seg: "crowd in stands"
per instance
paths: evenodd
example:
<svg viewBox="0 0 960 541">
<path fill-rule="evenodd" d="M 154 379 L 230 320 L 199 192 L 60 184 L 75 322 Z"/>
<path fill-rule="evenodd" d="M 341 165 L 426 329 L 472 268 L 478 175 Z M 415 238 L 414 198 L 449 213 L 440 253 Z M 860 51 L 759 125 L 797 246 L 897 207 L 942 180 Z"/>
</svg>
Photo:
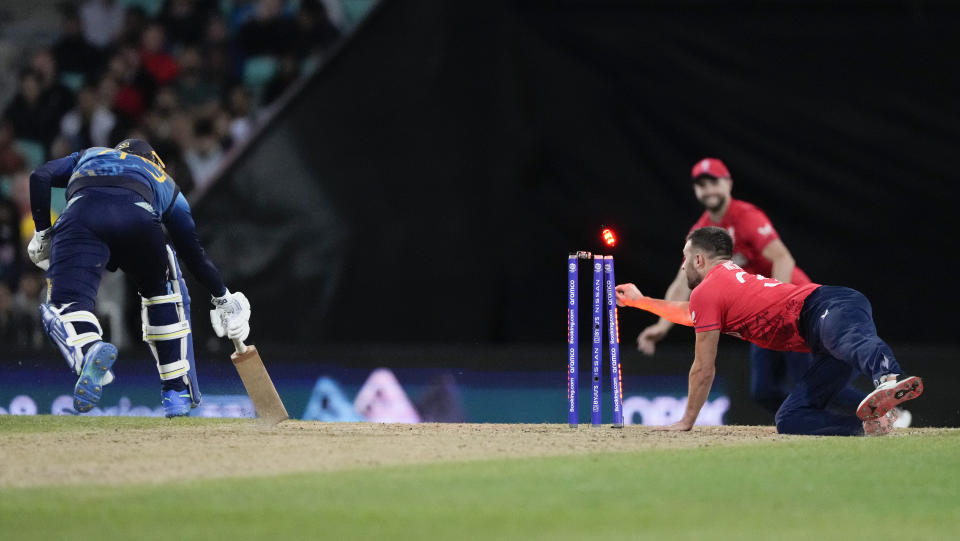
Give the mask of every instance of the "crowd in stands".
<svg viewBox="0 0 960 541">
<path fill-rule="evenodd" d="M 339 0 L 76 0 L 58 5 L 59 31 L 49 42 L 22 52 L 17 59 L 17 87 L 7 103 L 0 102 L 0 340 L 0 344 L 38 346 L 46 342 L 39 324 L 37 306 L 44 287 L 43 273 L 27 261 L 25 246 L 34 233 L 29 201 L 29 173 L 42 162 L 93 146 L 113 146 L 124 138 L 137 137 L 150 141 L 187 197 L 212 181 L 228 150 L 246 139 L 273 104 L 302 76 L 315 68 L 338 42 L 349 22 L 341 19 Z"/>
</svg>

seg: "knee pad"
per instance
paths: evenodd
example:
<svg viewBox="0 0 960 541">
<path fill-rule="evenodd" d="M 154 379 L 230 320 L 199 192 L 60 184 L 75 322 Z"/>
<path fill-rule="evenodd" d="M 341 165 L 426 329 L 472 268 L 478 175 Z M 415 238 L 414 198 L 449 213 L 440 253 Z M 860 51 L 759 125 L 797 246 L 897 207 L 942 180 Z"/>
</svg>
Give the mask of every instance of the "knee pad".
<svg viewBox="0 0 960 541">
<path fill-rule="evenodd" d="M 194 406 L 199 405 L 201 397 L 195 374 L 189 310 L 189 298 L 184 281 L 172 249 L 168 245 L 168 275 L 167 294 L 148 298 L 142 298 L 142 324 L 143 340 L 148 344 L 156 362 L 161 380 L 166 381 L 182 378 L 188 389 Z M 162 307 L 168 307 L 167 310 L 175 314 L 174 321 L 161 323 L 155 322 L 151 312 L 155 312 Z M 158 347 L 158 343 L 173 342 L 172 348 L 164 348 L 167 352 L 162 360 Z"/>
</svg>

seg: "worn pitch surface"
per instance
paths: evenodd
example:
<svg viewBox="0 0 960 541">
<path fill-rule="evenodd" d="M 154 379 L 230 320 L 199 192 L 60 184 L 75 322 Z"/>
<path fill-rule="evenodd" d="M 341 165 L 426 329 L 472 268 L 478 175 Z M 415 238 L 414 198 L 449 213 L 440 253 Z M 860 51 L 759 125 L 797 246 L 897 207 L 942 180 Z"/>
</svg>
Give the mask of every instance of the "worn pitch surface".
<svg viewBox="0 0 960 541">
<path fill-rule="evenodd" d="M 58 430 L 43 430 L 44 423 L 54 423 L 53 418 L 39 418 L 37 431 L 6 431 L 0 442 L 0 452 L 7 467 L 0 468 L 0 486 L 20 487 L 84 483 L 158 483 L 189 479 L 258 476 L 303 472 L 325 472 L 395 465 L 635 451 L 649 449 L 681 449 L 712 446 L 735 446 L 799 438 L 775 434 L 773 427 L 738 426 L 700 427 L 685 433 L 657 432 L 645 427 L 631 426 L 621 429 L 583 425 L 576 429 L 554 424 L 422 424 L 418 425 L 287 421 L 273 427 L 264 427 L 252 421 L 195 419 L 145 419 L 130 422 L 128 426 L 104 428 L 93 419 L 73 419 L 76 423 L 64 431 L 60 420 Z M 937 429 L 898 430 L 891 438 L 929 432 Z"/>
</svg>

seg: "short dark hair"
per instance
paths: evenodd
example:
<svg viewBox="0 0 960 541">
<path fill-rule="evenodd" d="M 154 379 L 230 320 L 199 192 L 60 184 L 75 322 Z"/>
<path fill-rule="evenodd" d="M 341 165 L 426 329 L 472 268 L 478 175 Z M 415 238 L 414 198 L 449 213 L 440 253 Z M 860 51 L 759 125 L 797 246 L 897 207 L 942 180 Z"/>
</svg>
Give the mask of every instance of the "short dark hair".
<svg viewBox="0 0 960 541">
<path fill-rule="evenodd" d="M 697 229 L 690 233 L 687 238 L 691 243 L 692 246 L 706 252 L 711 258 L 718 257 L 724 259 L 728 259 L 732 258 L 733 246 L 733 239 L 727 231 L 719 227 L 710 226 Z"/>
</svg>

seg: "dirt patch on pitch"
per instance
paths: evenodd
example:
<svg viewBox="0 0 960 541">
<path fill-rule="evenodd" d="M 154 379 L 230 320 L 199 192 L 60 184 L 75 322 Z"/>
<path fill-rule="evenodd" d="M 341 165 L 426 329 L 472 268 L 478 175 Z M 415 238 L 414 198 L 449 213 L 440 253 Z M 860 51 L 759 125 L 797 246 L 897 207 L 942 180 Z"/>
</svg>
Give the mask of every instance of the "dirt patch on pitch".
<svg viewBox="0 0 960 541">
<path fill-rule="evenodd" d="M 433 424 L 406 425 L 358 423 L 328 423 L 287 421 L 269 429 L 252 422 L 194 426 L 174 425 L 148 429 L 114 429 L 8 434 L 0 442 L 3 466 L 0 470 L 0 486 L 33 486 L 81 483 L 155 483 L 190 479 L 253 476 L 352 469 L 407 464 L 630 451 L 740 445 L 793 439 L 776 434 L 772 427 L 697 427 L 694 431 L 682 433 L 656 432 L 646 427 L 630 426 L 621 430 L 583 426 L 575 430 L 563 425 Z"/>
</svg>

